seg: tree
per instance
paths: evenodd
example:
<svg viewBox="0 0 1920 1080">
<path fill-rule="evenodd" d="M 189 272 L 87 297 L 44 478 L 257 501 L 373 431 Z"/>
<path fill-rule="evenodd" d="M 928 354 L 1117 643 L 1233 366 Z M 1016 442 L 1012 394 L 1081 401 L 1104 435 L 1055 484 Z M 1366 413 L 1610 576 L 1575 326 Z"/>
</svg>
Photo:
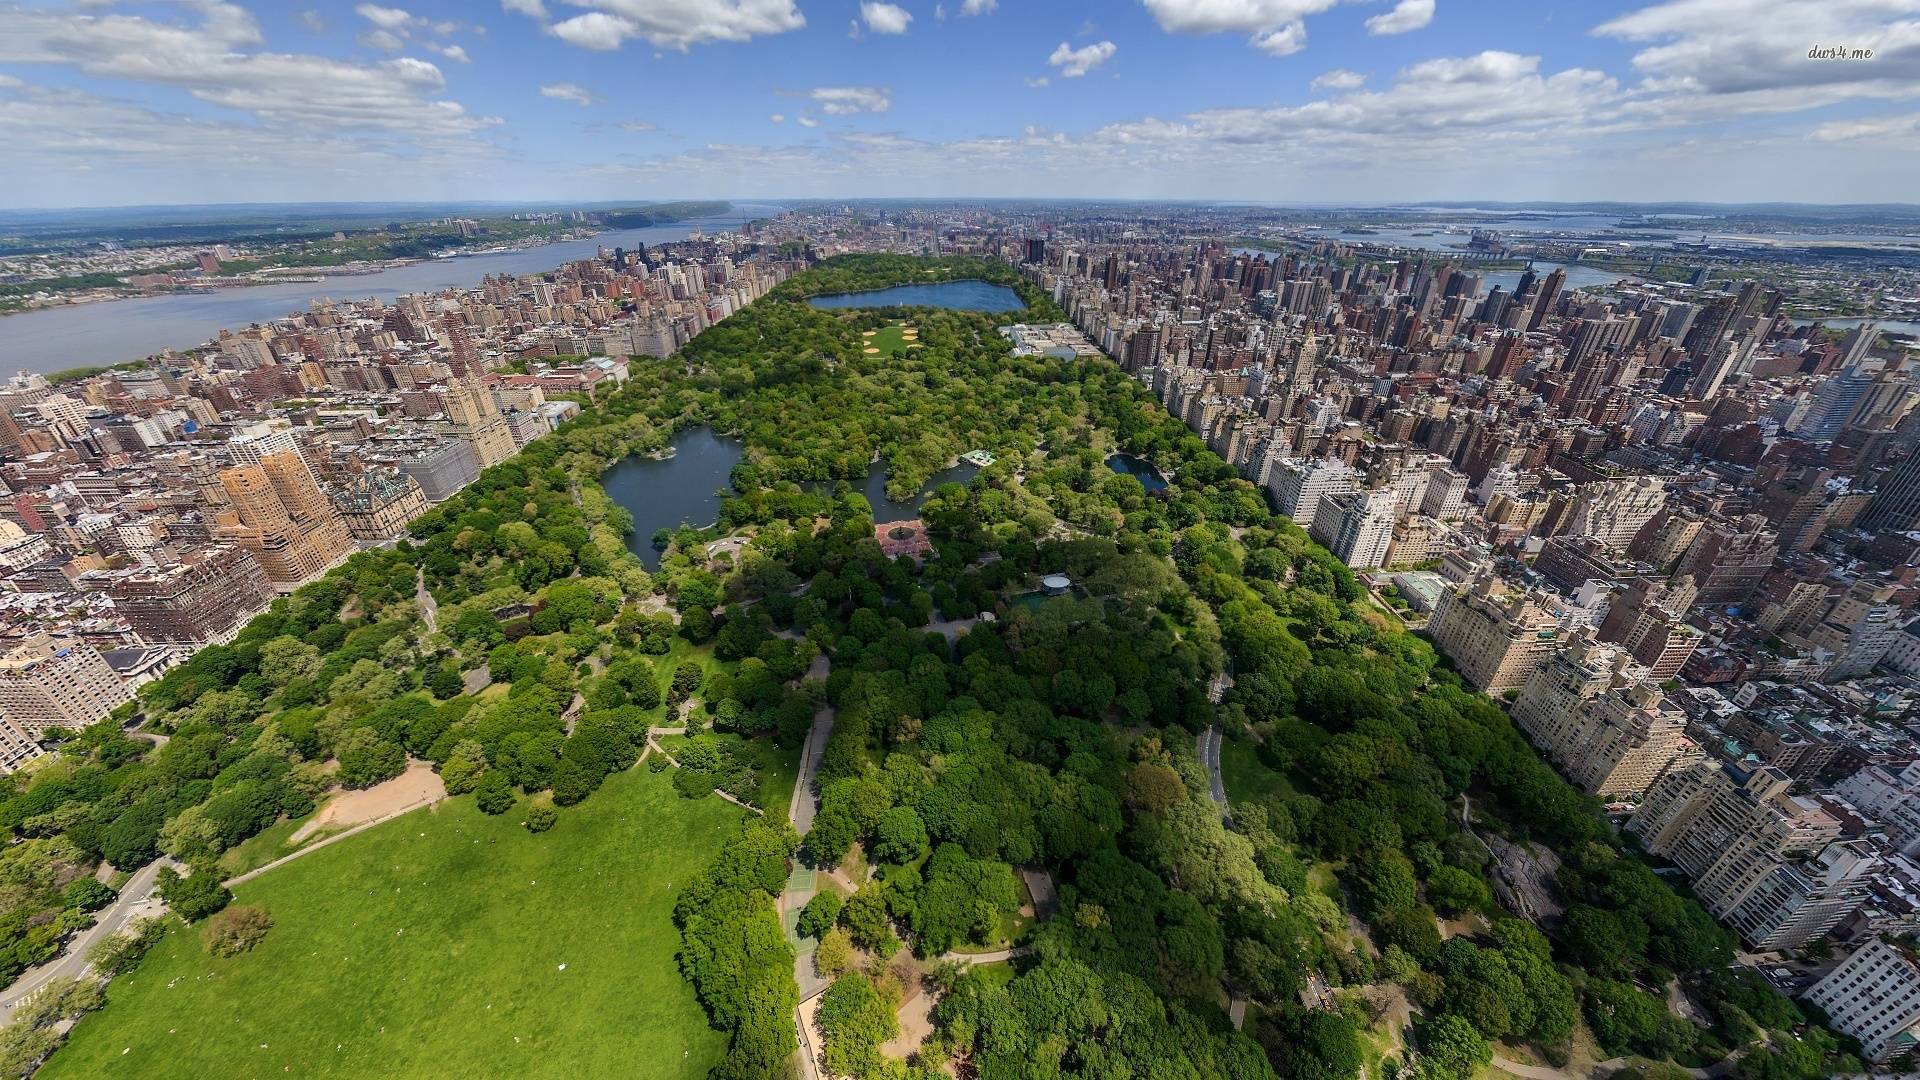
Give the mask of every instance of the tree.
<svg viewBox="0 0 1920 1080">
<path fill-rule="evenodd" d="M 463 739 L 454 745 L 445 763 L 441 767 L 441 774 L 449 795 L 464 794 L 475 789 L 488 768 L 483 747 L 477 740 Z"/>
<path fill-rule="evenodd" d="M 1491 892 L 1485 880 L 1478 875 L 1453 866 L 1438 866 L 1427 878 L 1426 891 L 1429 901 L 1441 913 L 1450 916 L 1457 916 L 1472 910 L 1485 910 L 1492 905 Z"/>
<path fill-rule="evenodd" d="M 385 740 L 370 727 L 356 727 L 346 730 L 334 749 L 340 762 L 339 778 L 342 784 L 355 788 L 366 788 L 400 775 L 406 767 L 405 752 L 398 744 Z"/>
<path fill-rule="evenodd" d="M 516 800 L 512 783 L 502 771 L 490 770 L 482 776 L 475 788 L 477 806 L 484 812 L 491 815 L 501 814 L 510 809 Z"/>
<path fill-rule="evenodd" d="M 221 910 L 231 901 L 231 894 L 221 883 L 216 869 L 209 863 L 194 867 L 188 876 L 183 877 L 171 867 L 162 867 L 156 879 L 156 892 L 169 906 L 171 910 L 189 922 L 197 922 Z"/>
<path fill-rule="evenodd" d="M 1465 1019 L 1454 1015 L 1441 1015 L 1423 1026 L 1419 1033 L 1420 1059 L 1420 1076 L 1425 1080 L 1468 1080 L 1478 1069 L 1492 1061 L 1490 1044 Z"/>
<path fill-rule="evenodd" d="M 246 904 L 228 907 L 209 918 L 202 928 L 202 939 L 208 951 L 218 957 L 231 957 L 250 950 L 264 938 L 272 925 L 272 919 L 264 909 Z"/>
<path fill-rule="evenodd" d="M 82 878 L 71 882 L 62 894 L 63 906 L 68 909 L 85 912 L 95 911 L 110 904 L 118 895 L 114 889 L 93 878 Z"/>
<path fill-rule="evenodd" d="M 533 833 L 542 833 L 551 829 L 557 820 L 557 811 L 550 797 L 540 796 L 530 801 L 524 823 L 526 828 Z"/>
<path fill-rule="evenodd" d="M 929 852 L 929 841 L 927 831 L 919 816 L 912 807 L 898 806 L 885 812 L 873 828 L 872 852 L 875 858 L 885 862 L 904 864 L 916 861 Z"/>
<path fill-rule="evenodd" d="M 1127 776 L 1127 800 L 1129 805 L 1148 813 L 1158 813 L 1186 799 L 1186 789 L 1178 773 L 1171 768 L 1154 762 L 1140 762 L 1132 767 Z"/>
<path fill-rule="evenodd" d="M 97 941 L 87 951 L 86 960 L 94 969 L 108 976 L 122 974 L 133 969 L 150 948 L 166 933 L 166 921 L 159 916 L 138 920 L 129 926 L 128 932 L 110 935 Z"/>
<path fill-rule="evenodd" d="M 824 934 L 819 940 L 814 959 L 817 974 L 824 978 L 836 978 L 851 967 L 853 959 L 853 944 L 850 934 L 845 928 L 835 927 Z"/>
<path fill-rule="evenodd" d="M 820 938 L 836 924 L 844 903 L 844 896 L 828 889 L 816 893 L 803 908 L 795 927 L 800 935 Z"/>
<path fill-rule="evenodd" d="M 319 669 L 321 664 L 320 649 L 291 635 L 283 635 L 267 642 L 260 649 L 259 669 L 261 676 L 275 687 L 284 687 L 296 680 L 311 678 Z"/>
<path fill-rule="evenodd" d="M 822 996 L 816 1017 L 823 1035 L 825 1064 L 831 1075 L 861 1078 L 875 1071 L 882 1061 L 878 1048 L 899 1033 L 893 1003 L 881 995 L 873 982 L 864 975 L 850 974 L 837 979 Z"/>
</svg>

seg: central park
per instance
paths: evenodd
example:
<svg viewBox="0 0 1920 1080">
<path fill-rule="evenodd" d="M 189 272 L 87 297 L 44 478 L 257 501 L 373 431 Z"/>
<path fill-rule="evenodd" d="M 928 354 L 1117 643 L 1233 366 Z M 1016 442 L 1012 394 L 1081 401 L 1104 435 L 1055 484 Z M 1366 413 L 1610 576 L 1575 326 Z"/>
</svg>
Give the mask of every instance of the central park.
<svg viewBox="0 0 1920 1080">
<path fill-rule="evenodd" d="M 78 879 L 169 859 L 165 932 L 92 999 L 14 1025 L 6 1063 L 36 1060 L 79 1017 L 40 1075 L 52 1077 L 456 1076 L 875 1077 L 1481 1078 L 1514 1075 L 1807 1078 L 1844 1070 L 1853 1060 L 1792 1004 L 1730 965 L 1733 937 L 1620 842 L 1600 811 L 1542 763 L 1495 702 L 1477 693 L 1125 372 L 1106 360 L 1016 354 L 1001 326 L 1065 320 L 1051 300 L 1003 263 L 846 255 L 803 272 L 662 361 L 636 361 L 629 382 L 412 524 L 409 540 L 355 557 L 141 692 L 142 738 L 109 721 L 79 734 L 0 807 L 13 836 L 17 969 L 38 961 Z M 221 877 L 277 848 L 339 788 L 371 789 L 413 760 L 437 768 L 449 796 L 223 890 Z M 719 497 L 683 500 L 704 516 L 658 521 L 608 470 L 654 468 L 700 431 L 734 457 Z M 1556 854 L 1563 917 L 1536 925 L 1500 905 L 1487 838 Z M 922 292 L 951 284 L 1008 301 L 940 308 Z M 912 284 L 910 308 L 863 293 Z M 1227 806 L 1199 749 L 1213 739 Z"/>
</svg>

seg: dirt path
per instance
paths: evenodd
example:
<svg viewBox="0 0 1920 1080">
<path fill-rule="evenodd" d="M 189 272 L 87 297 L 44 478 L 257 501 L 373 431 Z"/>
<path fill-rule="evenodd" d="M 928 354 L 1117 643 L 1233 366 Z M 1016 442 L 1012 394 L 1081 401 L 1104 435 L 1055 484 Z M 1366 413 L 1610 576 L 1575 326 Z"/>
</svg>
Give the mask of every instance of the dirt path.
<svg viewBox="0 0 1920 1080">
<path fill-rule="evenodd" d="M 412 761 L 400 776 L 364 790 L 343 792 L 335 796 L 311 819 L 292 834 L 287 843 L 296 844 L 324 829 L 345 826 L 353 826 L 384 819 L 410 808 L 447 797 L 444 782 L 429 762 Z"/>
</svg>

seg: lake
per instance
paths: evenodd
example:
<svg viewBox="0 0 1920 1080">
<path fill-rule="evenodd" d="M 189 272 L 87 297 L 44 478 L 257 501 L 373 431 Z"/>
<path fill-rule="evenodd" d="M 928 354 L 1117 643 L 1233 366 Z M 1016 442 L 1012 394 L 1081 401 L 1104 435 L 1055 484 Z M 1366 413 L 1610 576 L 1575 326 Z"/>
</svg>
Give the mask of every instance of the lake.
<svg viewBox="0 0 1920 1080">
<path fill-rule="evenodd" d="M 902 306 L 919 306 L 994 313 L 1022 310 L 1026 305 L 1012 288 L 971 279 L 918 285 L 907 285 L 867 291 L 816 296 L 809 301 L 813 307 L 827 309 Z"/>
<path fill-rule="evenodd" d="M 403 294 L 477 285 L 486 274 L 528 275 L 552 270 L 567 262 L 594 256 L 600 248 L 649 246 L 686 239 L 695 228 L 710 234 L 735 229 L 750 219 L 779 212 L 776 206 L 739 204 L 726 215 L 652 227 L 605 231 L 590 239 L 555 243 L 514 251 L 423 261 L 370 274 L 334 276 L 315 282 L 293 282 L 49 308 L 0 317 L 0 372 L 23 370 L 46 373 L 73 367 L 107 365 L 144 358 L 167 349 L 187 349 L 213 339 L 221 329 L 238 329 L 305 311 L 314 299 L 352 300 L 372 297 L 388 302 Z"/>
<path fill-rule="evenodd" d="M 673 456 L 657 459 L 634 455 L 615 464 L 600 478 L 605 491 L 634 517 L 635 530 L 628 538 L 628 545 L 649 571 L 658 569 L 662 552 L 653 547 L 652 535 L 662 527 L 673 531 L 686 524 L 701 529 L 718 521 L 722 491 L 729 487 L 731 470 L 744 454 L 742 442 L 701 427 L 682 430 L 672 438 Z"/>
<path fill-rule="evenodd" d="M 938 487 L 947 483 L 967 483 L 979 470 L 974 465 L 962 463 L 934 474 L 909 501 L 894 501 L 886 495 L 887 468 L 883 460 L 873 463 L 859 489 L 872 506 L 874 519 L 878 523 L 917 517 L 928 496 Z M 802 485 L 809 490 L 822 494 L 832 494 L 834 482 L 817 481 Z"/>
<path fill-rule="evenodd" d="M 1106 458 L 1106 464 L 1115 473 L 1134 476 L 1148 492 L 1152 492 L 1165 489 L 1168 485 L 1162 474 L 1148 462 L 1133 455 L 1122 453 L 1115 453 Z"/>
</svg>

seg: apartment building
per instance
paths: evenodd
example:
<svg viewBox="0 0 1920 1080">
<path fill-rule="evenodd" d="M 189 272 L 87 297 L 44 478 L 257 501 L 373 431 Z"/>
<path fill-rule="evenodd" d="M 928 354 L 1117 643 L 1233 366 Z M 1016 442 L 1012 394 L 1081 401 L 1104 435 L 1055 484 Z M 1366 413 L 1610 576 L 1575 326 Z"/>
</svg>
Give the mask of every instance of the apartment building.
<svg viewBox="0 0 1920 1080">
<path fill-rule="evenodd" d="M 1825 1012 L 1834 1030 L 1859 1040 L 1867 1060 L 1878 1064 L 1913 1049 L 1920 1040 L 1920 964 L 1909 949 L 1876 938 L 1860 948 L 1805 992 L 1804 999 Z"/>
<path fill-rule="evenodd" d="M 116 707 L 132 699 L 132 694 L 95 647 L 77 638 L 57 639 L 40 633 L 25 640 L 0 659 L 0 718 L 37 740 L 48 727 L 81 728 L 104 717 Z"/>
<path fill-rule="evenodd" d="M 1443 591 L 1427 629 L 1436 647 L 1450 657 L 1464 678 L 1482 691 L 1496 695 L 1521 688 L 1529 674 L 1558 650 L 1561 637 L 1556 618 L 1529 595 L 1507 588 L 1489 575 Z"/>
</svg>

